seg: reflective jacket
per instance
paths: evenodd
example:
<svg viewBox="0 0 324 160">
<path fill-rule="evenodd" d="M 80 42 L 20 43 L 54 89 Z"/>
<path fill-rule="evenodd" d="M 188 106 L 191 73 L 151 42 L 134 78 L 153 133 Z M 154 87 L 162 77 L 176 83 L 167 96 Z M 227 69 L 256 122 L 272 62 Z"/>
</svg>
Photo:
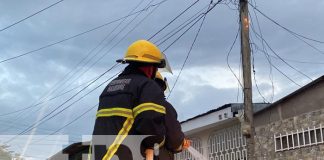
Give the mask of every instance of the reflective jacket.
<svg viewBox="0 0 324 160">
<path fill-rule="evenodd" d="M 99 105 L 93 135 L 118 135 L 114 141 L 106 150 L 106 146 L 95 146 L 94 155 L 96 160 L 110 160 L 113 155 L 117 154 L 118 158 L 124 160 L 132 160 L 131 156 L 124 156 L 130 152 L 119 144 L 129 135 L 154 135 L 143 140 L 141 145 L 142 156 L 144 154 L 144 150 L 148 148 L 153 148 L 154 144 L 165 145 L 164 147 L 171 151 L 177 151 L 181 145 L 184 138 L 180 125 L 176 118 L 176 113 L 173 107 L 169 103 L 165 101 L 163 93 L 155 81 L 148 78 L 139 70 L 129 65 L 120 75 L 108 84 L 100 96 L 99 101 Z"/>
</svg>

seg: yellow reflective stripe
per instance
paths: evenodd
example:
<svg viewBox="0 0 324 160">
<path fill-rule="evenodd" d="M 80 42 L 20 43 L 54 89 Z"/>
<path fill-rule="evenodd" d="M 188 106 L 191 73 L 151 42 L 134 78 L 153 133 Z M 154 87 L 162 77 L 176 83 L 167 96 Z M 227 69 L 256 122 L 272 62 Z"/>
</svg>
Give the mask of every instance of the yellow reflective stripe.
<svg viewBox="0 0 324 160">
<path fill-rule="evenodd" d="M 132 118 L 127 118 L 124 123 L 122 128 L 119 132 L 113 143 L 109 147 L 105 155 L 102 160 L 110 160 L 116 152 L 120 145 L 126 137 L 132 126 L 134 122 L 134 119 Z"/>
<path fill-rule="evenodd" d="M 133 114 L 135 118 L 138 114 L 139 114 L 145 111 L 151 110 L 164 114 L 166 113 L 165 109 L 166 108 L 162 106 L 154 103 L 144 103 L 139 105 L 133 109 Z"/>
<path fill-rule="evenodd" d="M 96 116 L 97 118 L 100 117 L 105 117 L 116 116 L 120 116 L 128 118 L 132 118 L 133 116 L 133 111 L 131 109 L 119 108 L 110 108 L 108 109 L 102 109 L 98 111 Z"/>
</svg>

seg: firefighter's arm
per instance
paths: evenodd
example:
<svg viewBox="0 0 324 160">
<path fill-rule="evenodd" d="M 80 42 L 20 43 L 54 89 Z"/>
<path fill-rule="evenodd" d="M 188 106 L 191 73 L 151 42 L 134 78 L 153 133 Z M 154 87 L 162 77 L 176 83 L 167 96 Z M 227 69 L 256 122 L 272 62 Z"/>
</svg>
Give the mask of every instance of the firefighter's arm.
<svg viewBox="0 0 324 160">
<path fill-rule="evenodd" d="M 182 132 L 180 123 L 177 119 L 177 115 L 176 111 L 171 104 L 166 101 L 165 100 L 166 114 L 165 118 L 166 136 L 166 145 L 167 149 L 175 153 L 178 152 L 183 151 L 181 150 L 185 149 L 184 143 L 185 137 L 183 132 Z"/>
<path fill-rule="evenodd" d="M 135 119 L 135 123 L 136 125 L 135 130 L 138 134 L 145 135 L 153 135 L 143 140 L 142 145 L 143 149 L 149 148 L 153 149 L 155 144 L 163 145 L 165 138 L 165 132 L 164 118 L 166 113 L 165 108 L 162 103 L 164 99 L 163 94 L 158 85 L 154 81 L 150 81 L 142 87 L 140 91 L 140 95 L 137 106 L 133 108 L 133 112 Z"/>
</svg>

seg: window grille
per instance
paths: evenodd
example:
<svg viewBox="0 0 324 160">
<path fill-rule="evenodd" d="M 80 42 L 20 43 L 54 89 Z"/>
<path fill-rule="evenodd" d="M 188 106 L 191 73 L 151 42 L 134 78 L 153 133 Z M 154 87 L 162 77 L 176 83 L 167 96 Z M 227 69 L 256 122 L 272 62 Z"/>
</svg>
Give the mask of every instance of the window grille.
<svg viewBox="0 0 324 160">
<path fill-rule="evenodd" d="M 208 149 L 209 155 L 208 153 L 209 160 L 246 160 L 247 158 L 246 145 L 246 140 L 244 136 L 242 136 L 241 127 L 240 125 L 234 125 L 234 126 L 217 131 L 211 134 L 211 135 L 208 141 Z"/>
<path fill-rule="evenodd" d="M 177 154 L 175 154 L 175 160 L 198 160 L 194 158 L 193 158 L 191 154 L 187 151 L 182 151 L 184 152 L 181 152 Z M 196 149 L 196 150 L 202 154 L 203 154 L 203 149 L 200 138 L 191 138 L 189 139 L 193 142 L 191 142 L 191 146 Z"/>
<path fill-rule="evenodd" d="M 274 135 L 275 151 L 277 152 L 281 151 L 290 150 L 303 147 L 311 146 L 324 143 L 323 139 L 324 135 L 324 128 L 320 123 L 319 127 L 308 128 L 306 129 L 298 130 L 295 132 L 289 132 L 291 133 L 286 132 L 285 134 Z"/>
</svg>

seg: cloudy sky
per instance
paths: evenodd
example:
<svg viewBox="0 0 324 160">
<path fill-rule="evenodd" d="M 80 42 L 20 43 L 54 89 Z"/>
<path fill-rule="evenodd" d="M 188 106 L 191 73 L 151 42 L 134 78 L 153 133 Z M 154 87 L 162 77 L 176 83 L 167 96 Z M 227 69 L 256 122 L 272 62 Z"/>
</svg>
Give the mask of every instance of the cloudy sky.
<svg viewBox="0 0 324 160">
<path fill-rule="evenodd" d="M 98 97 L 107 83 L 95 90 L 93 89 L 123 69 L 124 65 L 117 66 L 66 103 L 63 103 L 108 69 L 115 64 L 115 60 L 123 56 L 128 45 L 137 39 L 148 39 L 195 1 L 191 0 L 168 0 L 164 1 L 154 0 L 140 0 L 128 1 L 112 0 L 108 1 L 100 0 L 65 0 L 50 8 L 13 26 L 3 30 L 2 29 L 56 2 L 55 0 L 39 1 L 23 1 L 1 0 L 0 5 L 0 61 L 26 53 L 60 41 L 100 26 L 102 27 L 21 57 L 0 63 L 0 134 L 5 135 L 0 139 L 3 143 L 8 135 L 18 134 L 41 118 L 52 112 L 56 107 L 60 107 L 55 113 L 66 107 L 69 107 L 61 113 L 37 127 L 33 134 L 51 134 L 73 120 L 98 103 Z M 238 30 L 238 13 L 235 2 L 225 1 L 208 13 L 202 27 L 196 42 L 174 89 L 168 100 L 174 105 L 179 115 L 179 120 L 184 120 L 218 107 L 228 103 L 242 102 L 242 93 L 238 81 L 228 67 L 227 61 L 236 75 L 241 80 L 240 53 L 240 42 L 238 38 L 227 60 L 228 52 L 234 40 Z M 273 102 L 317 78 L 324 74 L 324 45 L 290 33 L 267 19 L 257 11 L 250 7 L 251 23 L 256 33 L 250 31 L 254 61 L 255 81 L 253 77 L 253 102 Z M 267 1 L 251 1 L 260 11 L 288 29 L 299 34 L 316 40 L 323 41 L 324 26 L 324 1 L 313 0 Z M 201 21 L 199 21 L 173 45 L 165 51 L 173 70 L 173 74 L 167 73 L 161 73 L 168 78 L 170 89 L 173 85 L 192 43 Z M 211 2 L 200 0 L 184 14 L 161 32 L 152 38 L 152 42 L 156 42 L 162 50 L 166 49 L 186 28 L 165 41 L 165 35 L 176 28 L 198 12 L 205 8 Z M 69 142 L 81 141 L 81 135 L 91 134 L 93 128 L 96 106 L 92 110 L 72 124 L 55 134 L 70 135 Z M 40 159 L 56 152 L 51 146 L 49 140 L 36 143 L 29 143 L 29 149 L 24 147 L 26 138 L 20 142 L 18 138 L 11 142 L 12 149 L 32 159 Z M 47 145 L 53 152 L 35 155 L 35 145 L 37 150 L 47 150 L 41 145 Z M 130 14 L 134 13 L 127 18 L 119 19 Z M 85 96 L 91 89 L 95 91 Z M 106 23 L 121 19 L 111 24 Z M 23 111 L 4 115 L 19 110 Z M 261 42 L 261 36 L 265 41 Z M 261 51 L 267 51 L 268 55 Z M 85 97 L 76 102 L 81 97 Z"/>
</svg>

